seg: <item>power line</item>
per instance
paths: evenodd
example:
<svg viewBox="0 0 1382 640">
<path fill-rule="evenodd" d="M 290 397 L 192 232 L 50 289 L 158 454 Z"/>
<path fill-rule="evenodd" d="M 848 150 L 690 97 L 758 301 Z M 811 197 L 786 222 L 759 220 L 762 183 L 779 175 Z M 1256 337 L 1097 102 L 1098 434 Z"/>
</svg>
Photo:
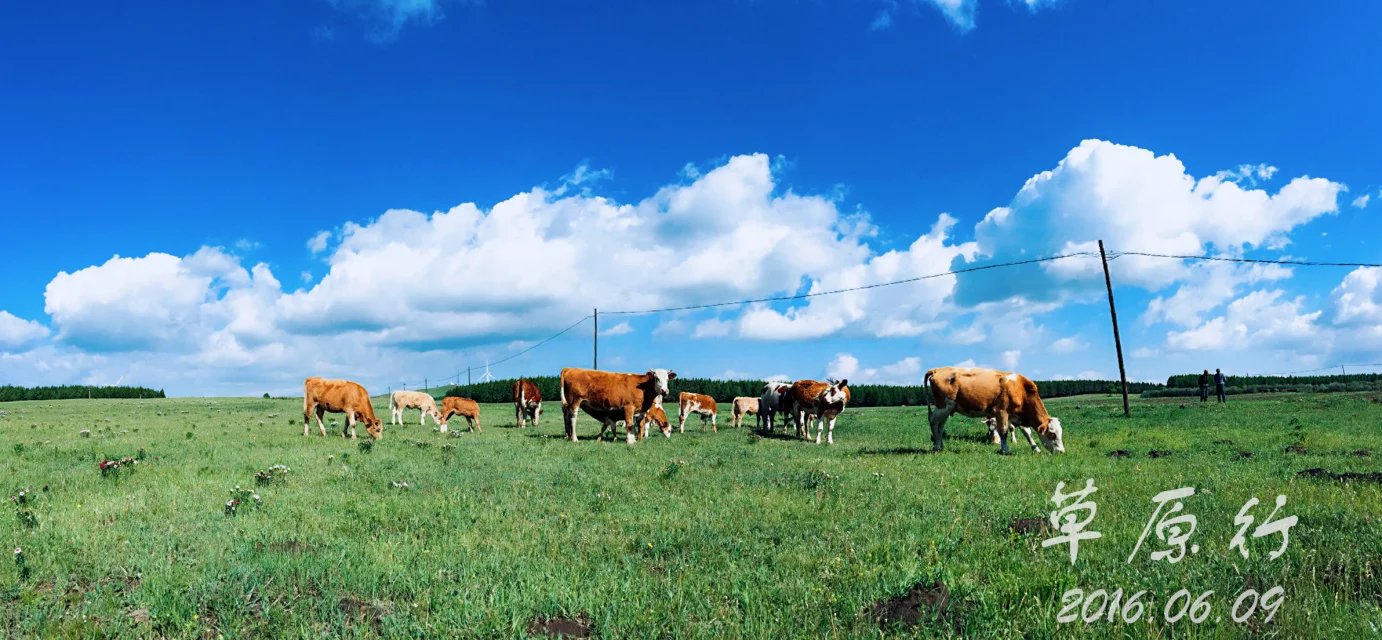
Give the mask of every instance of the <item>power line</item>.
<svg viewBox="0 0 1382 640">
<path fill-rule="evenodd" d="M 797 300 L 904 284 L 946 276 L 1000 268 L 1046 262 L 1075 257 L 1096 257 L 1098 253 L 1088 252 L 1078 252 L 1025 260 L 981 265 L 888 282 L 811 293 L 696 305 L 638 310 L 601 311 L 602 315 L 636 315 L 702 309 L 758 303 Z"/>
<path fill-rule="evenodd" d="M 557 338 L 575 328 L 593 316 L 586 315 L 575 323 L 545 339 L 521 351 L 494 362 L 489 363 L 490 366 L 497 365 L 521 356 Z"/>
<path fill-rule="evenodd" d="M 1120 257 L 1125 255 L 1190 260 L 1232 262 L 1262 264 L 1274 264 L 1300 266 L 1364 267 L 1382 267 L 1382 264 L 1376 263 L 1348 262 L 1330 262 L 1282 259 L 1278 260 L 1246 258 L 1237 258 L 1218 256 L 1164 254 L 1135 251 L 1120 251 L 1115 253 L 1115 257 Z"/>
</svg>

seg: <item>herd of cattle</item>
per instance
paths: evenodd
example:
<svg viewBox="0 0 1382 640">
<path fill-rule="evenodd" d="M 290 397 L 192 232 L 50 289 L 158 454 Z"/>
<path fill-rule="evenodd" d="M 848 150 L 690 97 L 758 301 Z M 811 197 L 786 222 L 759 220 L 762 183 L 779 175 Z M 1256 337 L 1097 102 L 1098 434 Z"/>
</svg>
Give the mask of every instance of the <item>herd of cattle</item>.
<svg viewBox="0 0 1382 640">
<path fill-rule="evenodd" d="M 1020 429 L 1035 452 L 1041 450 L 1032 435 L 1035 430 L 1047 451 L 1064 453 L 1061 422 L 1046 411 L 1035 383 L 1021 374 L 970 367 L 941 367 L 926 372 L 923 383 L 932 391 L 928 414 L 934 450 L 943 449 L 943 427 L 953 413 L 983 419 L 1002 452 L 1008 452 L 1008 437 L 1013 427 Z M 566 439 L 577 442 L 575 423 L 581 410 L 602 424 L 599 436 L 623 423 L 628 444 L 646 438 L 651 424 L 669 438 L 673 430 L 662 403 L 676 374 L 666 369 L 652 369 L 642 374 L 616 373 L 577 368 L 563 368 L 559 385 Z M 758 429 L 774 432 L 778 416 L 784 429 L 791 423 L 798 438 L 811 440 L 811 425 L 816 424 L 814 442 L 832 444 L 836 419 L 848 405 L 851 395 L 847 380 L 832 381 L 800 380 L 791 383 L 766 382 L 759 397 L 735 397 L 731 404 L 733 426 L 740 427 L 747 415 L 755 416 Z M 310 435 L 309 422 L 314 414 L 321 436 L 327 435 L 323 419 L 326 412 L 345 414 L 342 436 L 354 438 L 356 422 L 363 422 L 370 437 L 382 438 L 382 423 L 375 413 L 365 387 L 351 381 L 309 377 L 304 384 L 304 436 Z M 473 399 L 445 396 L 439 408 L 431 394 L 415 391 L 394 391 L 390 397 L 391 424 L 402 424 L 405 410 L 418 408 L 422 425 L 429 415 L 444 433 L 452 416 L 465 417 L 471 431 L 481 430 L 479 406 Z M 542 411 L 542 396 L 536 384 L 520 379 L 512 386 L 516 426 L 538 425 Z M 717 401 L 704 393 L 681 392 L 678 399 L 678 431 L 684 432 L 687 419 L 694 414 L 717 432 Z"/>
</svg>

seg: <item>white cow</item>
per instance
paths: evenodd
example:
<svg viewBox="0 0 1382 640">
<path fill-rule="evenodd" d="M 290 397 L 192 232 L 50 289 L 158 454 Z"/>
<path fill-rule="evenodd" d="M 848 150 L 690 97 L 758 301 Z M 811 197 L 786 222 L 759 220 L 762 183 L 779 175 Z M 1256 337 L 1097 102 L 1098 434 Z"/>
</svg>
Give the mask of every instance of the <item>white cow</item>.
<svg viewBox="0 0 1382 640">
<path fill-rule="evenodd" d="M 767 431 L 773 431 L 775 427 L 775 415 L 781 413 L 784 417 L 784 425 L 787 420 L 787 416 L 791 413 L 785 402 L 787 393 L 792 385 L 782 382 L 766 382 L 763 387 L 763 391 L 759 400 L 758 422 L 760 427 L 765 426 Z"/>
<path fill-rule="evenodd" d="M 390 401 L 391 413 L 391 424 L 402 424 L 404 410 L 416 408 L 421 410 L 419 425 L 425 425 L 425 418 L 430 415 L 438 426 L 442 424 L 439 411 L 434 398 L 429 394 L 417 391 L 410 391 L 401 390 L 392 392 Z"/>
</svg>

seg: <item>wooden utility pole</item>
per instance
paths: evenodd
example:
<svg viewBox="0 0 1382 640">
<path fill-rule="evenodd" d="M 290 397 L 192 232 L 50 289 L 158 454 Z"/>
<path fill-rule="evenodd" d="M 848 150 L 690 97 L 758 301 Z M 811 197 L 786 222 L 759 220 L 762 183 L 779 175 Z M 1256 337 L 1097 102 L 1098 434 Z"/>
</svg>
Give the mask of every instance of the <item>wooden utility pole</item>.
<svg viewBox="0 0 1382 640">
<path fill-rule="evenodd" d="M 1120 337 L 1113 292 L 1106 254 L 1102 240 L 1098 240 L 1098 244 L 1104 273 L 1112 322 L 1121 383 L 1124 413 L 1125 417 L 1130 417 L 1129 395 Z"/>
<path fill-rule="evenodd" d="M 592 368 L 598 370 L 598 308 L 594 308 L 593 311 L 594 324 L 593 337 L 593 364 Z"/>
<path fill-rule="evenodd" d="M 467 383 L 467 387 L 471 386 L 472 382 L 471 377 L 471 368 L 472 367 L 468 366 L 466 371 Z"/>
</svg>

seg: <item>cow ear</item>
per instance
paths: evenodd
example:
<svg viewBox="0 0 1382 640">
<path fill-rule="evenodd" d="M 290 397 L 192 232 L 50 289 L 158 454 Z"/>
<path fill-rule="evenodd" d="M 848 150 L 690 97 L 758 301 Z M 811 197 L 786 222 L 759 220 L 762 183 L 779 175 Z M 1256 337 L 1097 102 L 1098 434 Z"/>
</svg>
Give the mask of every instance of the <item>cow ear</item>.
<svg viewBox="0 0 1382 640">
<path fill-rule="evenodd" d="M 669 371 L 668 375 L 668 379 L 670 380 L 675 379 L 677 378 L 677 374 L 673 371 Z"/>
<path fill-rule="evenodd" d="M 848 385 L 847 379 L 843 379 L 838 382 L 838 386 L 842 388 L 847 387 Z"/>
</svg>

